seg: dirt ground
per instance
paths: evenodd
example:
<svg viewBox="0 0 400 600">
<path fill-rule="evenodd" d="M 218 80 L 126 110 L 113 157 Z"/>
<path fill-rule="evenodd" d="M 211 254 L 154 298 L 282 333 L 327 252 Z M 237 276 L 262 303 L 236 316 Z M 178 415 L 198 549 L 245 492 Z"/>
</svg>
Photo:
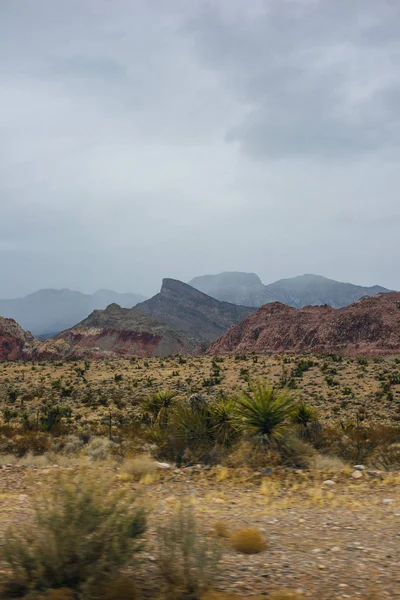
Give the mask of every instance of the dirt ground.
<svg viewBox="0 0 400 600">
<path fill-rule="evenodd" d="M 385 474 L 364 471 L 360 479 L 353 479 L 351 470 L 336 472 L 276 472 L 266 477 L 259 472 L 249 472 L 217 467 L 209 470 L 199 467 L 162 470 L 138 480 L 121 472 L 118 466 L 96 466 L 115 471 L 120 485 L 126 486 L 139 493 L 149 511 L 149 528 L 148 540 L 137 576 L 144 590 L 151 592 L 160 584 L 156 561 L 156 529 L 183 501 L 192 503 L 198 518 L 207 535 L 215 536 L 215 523 L 224 523 L 231 532 L 244 527 L 258 528 L 267 544 L 266 550 L 258 554 L 246 555 L 234 551 L 228 538 L 221 540 L 224 552 L 216 588 L 242 597 L 267 596 L 273 590 L 288 589 L 301 591 L 306 598 L 327 599 L 361 598 L 365 599 L 400 599 L 400 473 Z M 39 484 L 51 485 L 52 479 L 60 467 L 35 468 L 12 465 L 0 469 L 0 544 L 7 526 L 12 522 L 23 528 L 29 522 L 32 498 Z"/>
</svg>

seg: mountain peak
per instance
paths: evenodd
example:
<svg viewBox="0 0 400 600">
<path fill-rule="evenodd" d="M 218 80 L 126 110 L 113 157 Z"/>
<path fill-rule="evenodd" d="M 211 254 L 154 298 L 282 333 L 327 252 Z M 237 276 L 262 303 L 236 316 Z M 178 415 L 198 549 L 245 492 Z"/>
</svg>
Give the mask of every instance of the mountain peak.
<svg viewBox="0 0 400 600">
<path fill-rule="evenodd" d="M 165 278 L 162 280 L 162 284 L 160 292 L 161 293 L 168 291 L 170 291 L 180 293 L 187 291 L 190 287 L 189 285 L 181 281 L 171 278 Z"/>
</svg>

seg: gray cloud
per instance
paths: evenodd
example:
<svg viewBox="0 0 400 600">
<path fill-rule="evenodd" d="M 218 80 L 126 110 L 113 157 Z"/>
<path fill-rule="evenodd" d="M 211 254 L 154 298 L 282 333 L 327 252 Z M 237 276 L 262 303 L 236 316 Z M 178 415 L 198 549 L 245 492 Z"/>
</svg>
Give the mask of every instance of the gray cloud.
<svg viewBox="0 0 400 600">
<path fill-rule="evenodd" d="M 400 288 L 397 272 L 399 123 L 400 10 L 397 2 L 326 0 L 161 0 L 57 0 L 2 0 L 0 7 L 0 103 L 0 297 L 22 294 L 41 287 L 69 287 L 90 291 L 102 287 L 152 294 L 164 275 L 187 280 L 197 274 L 227 270 L 257 271 L 265 282 L 308 271 L 365 284 L 377 283 Z"/>
<path fill-rule="evenodd" d="M 247 115 L 228 132 L 227 140 L 239 142 L 251 156 L 286 157 L 293 155 L 333 158 L 344 158 L 385 148 L 398 150 L 400 142 L 400 116 L 397 102 L 400 91 L 399 59 L 400 7 L 394 3 L 359 0 L 353 2 L 322 0 L 311 2 L 275 0 L 262 4 L 265 10 L 249 17 L 244 3 L 239 3 L 234 18 L 229 18 L 230 6 L 227 2 L 204 3 L 203 9 L 188 25 L 188 31 L 196 37 L 198 51 L 211 68 L 218 69 L 228 86 L 238 94 L 248 106 Z"/>
</svg>

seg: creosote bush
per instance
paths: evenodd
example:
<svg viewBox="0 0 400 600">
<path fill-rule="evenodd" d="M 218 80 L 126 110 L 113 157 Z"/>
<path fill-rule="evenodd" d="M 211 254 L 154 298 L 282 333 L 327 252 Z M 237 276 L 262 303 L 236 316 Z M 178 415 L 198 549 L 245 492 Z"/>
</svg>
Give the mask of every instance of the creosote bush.
<svg viewBox="0 0 400 600">
<path fill-rule="evenodd" d="M 170 592 L 173 592 L 174 599 L 183 598 L 193 600 L 200 599 L 205 592 L 211 587 L 216 576 L 221 555 L 221 547 L 215 538 L 208 538 L 200 529 L 194 514 L 194 508 L 189 504 L 181 504 L 175 514 L 171 516 L 166 524 L 158 529 L 158 553 L 157 564 Z"/>
<path fill-rule="evenodd" d="M 256 554 L 261 552 L 265 550 L 267 546 L 259 530 L 251 528 L 247 528 L 245 529 L 241 529 L 234 532 L 231 537 L 231 543 L 233 548 L 239 552 L 246 554 Z"/>
<path fill-rule="evenodd" d="M 78 598 L 83 597 L 86 591 L 97 582 L 105 581 L 133 558 L 135 553 L 140 550 L 139 539 L 145 531 L 145 515 L 143 509 L 138 506 L 130 492 L 113 487 L 113 480 L 105 476 L 99 476 L 99 472 L 94 473 L 84 472 L 77 474 L 70 472 L 57 475 L 51 486 L 44 488 L 34 502 L 32 523 L 22 530 L 11 529 L 7 532 L 2 554 L 11 572 L 9 586 L 19 586 L 21 591 L 43 591 L 54 588 L 68 588 L 74 590 Z"/>
</svg>

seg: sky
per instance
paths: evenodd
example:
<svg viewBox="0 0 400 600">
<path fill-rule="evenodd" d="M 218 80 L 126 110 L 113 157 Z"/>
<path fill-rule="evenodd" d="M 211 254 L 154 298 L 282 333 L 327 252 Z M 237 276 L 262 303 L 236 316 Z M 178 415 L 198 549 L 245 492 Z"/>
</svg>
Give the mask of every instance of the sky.
<svg viewBox="0 0 400 600">
<path fill-rule="evenodd" d="M 98 0 L 0 0 L 0 298 L 24 295 L 40 288 L 69 288 L 89 292 L 104 288 L 152 295 L 158 291 L 163 276 L 187 281 L 197 275 L 227 271 L 256 272 L 264 282 L 312 272 L 343 281 L 400 289 L 399 257 L 400 221 L 400 4 L 399 0 Z"/>
</svg>

